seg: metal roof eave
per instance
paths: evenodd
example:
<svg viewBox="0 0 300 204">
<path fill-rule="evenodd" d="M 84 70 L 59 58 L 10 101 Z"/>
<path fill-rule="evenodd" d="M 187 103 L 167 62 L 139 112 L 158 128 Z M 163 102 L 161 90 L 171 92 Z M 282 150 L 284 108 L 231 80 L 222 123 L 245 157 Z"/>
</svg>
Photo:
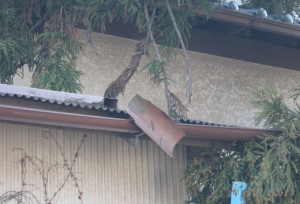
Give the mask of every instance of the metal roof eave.
<svg viewBox="0 0 300 204">
<path fill-rule="evenodd" d="M 215 11 L 210 14 L 210 18 L 214 20 L 221 21 L 238 25 L 245 26 L 247 25 L 247 27 L 271 32 L 293 37 L 300 38 L 300 26 L 298 25 L 288 23 L 258 16 L 255 16 L 251 14 L 243 12 L 244 11 L 236 11 L 220 7 L 221 8 L 215 8 Z M 192 11 L 197 15 L 197 16 L 206 18 L 207 16 L 206 12 L 202 9 L 198 8 Z M 176 5 L 175 5 L 170 6 L 174 9 L 180 9 L 180 6 Z M 164 7 L 164 5 L 159 5 L 160 7 Z"/>
<path fill-rule="evenodd" d="M 266 18 L 261 18 L 263 17 L 257 16 L 254 20 L 254 16 L 250 14 L 239 11 L 235 11 L 223 8 L 219 8 L 221 9 L 216 9 L 216 11 L 212 14 L 211 19 L 226 22 L 235 24 L 245 26 L 248 24 L 250 24 L 246 27 L 254 28 L 260 30 L 262 30 L 289 36 L 300 38 L 300 26 L 284 22 Z M 206 15 L 204 11 L 199 9 L 196 11 L 196 15 L 200 16 L 204 16 Z"/>
</svg>

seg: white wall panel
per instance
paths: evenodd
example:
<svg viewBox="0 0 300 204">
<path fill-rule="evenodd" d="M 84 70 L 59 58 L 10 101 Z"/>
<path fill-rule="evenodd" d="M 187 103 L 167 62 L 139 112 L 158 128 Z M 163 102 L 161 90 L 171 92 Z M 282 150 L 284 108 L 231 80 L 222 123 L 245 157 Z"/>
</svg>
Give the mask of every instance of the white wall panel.
<svg viewBox="0 0 300 204">
<path fill-rule="evenodd" d="M 171 158 L 152 141 L 139 141 L 138 147 L 132 147 L 121 138 L 112 136 L 91 134 L 87 134 L 85 140 L 73 167 L 74 176 L 69 178 L 64 187 L 51 203 L 81 203 L 77 196 L 81 196 L 83 203 L 90 204 L 94 203 L 123 204 L 138 204 L 143 203 L 148 204 L 183 203 L 187 198 L 184 182 L 179 181 L 183 175 L 183 171 L 186 166 L 185 146 L 179 145 L 174 148 L 174 159 Z M 54 164 L 66 164 L 71 165 L 74 159 L 75 154 L 85 133 L 78 132 L 52 129 L 38 127 L 4 123 L 0 123 L 0 195 L 8 191 L 22 191 L 22 170 L 20 161 L 23 153 L 15 148 L 21 148 L 30 156 L 35 156 L 42 160 L 45 174 L 52 165 L 52 169 L 48 174 L 48 179 L 44 181 L 40 175 L 38 170 L 32 163 L 28 162 L 23 171 L 27 173 L 23 180 L 26 184 L 23 189 L 25 191 L 30 191 L 38 198 L 41 203 L 45 203 L 44 183 L 47 182 L 47 187 L 48 197 L 52 197 L 59 187 L 60 188 L 65 178 L 68 174 L 68 170 Z M 83 195 L 79 195 L 74 177 L 76 176 L 79 187 Z M 61 155 L 61 150 L 52 138 L 53 136 L 62 149 L 66 162 Z M 41 166 L 37 160 L 36 163 L 41 169 Z"/>
</svg>

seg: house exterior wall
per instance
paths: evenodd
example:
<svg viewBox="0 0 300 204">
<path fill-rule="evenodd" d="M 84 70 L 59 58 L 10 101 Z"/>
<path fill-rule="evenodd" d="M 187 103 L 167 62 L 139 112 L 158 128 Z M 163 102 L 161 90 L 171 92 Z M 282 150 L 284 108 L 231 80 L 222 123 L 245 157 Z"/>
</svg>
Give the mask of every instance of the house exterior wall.
<svg viewBox="0 0 300 204">
<path fill-rule="evenodd" d="M 290 96 L 292 89 L 299 85 L 300 72 L 247 62 L 195 52 L 188 52 L 192 66 L 193 90 L 193 94 L 192 101 L 189 107 L 188 118 L 211 122 L 250 127 L 254 127 L 253 118 L 255 110 L 250 110 L 250 91 L 255 90 L 258 86 L 262 87 L 271 85 L 278 89 L 279 92 L 285 96 Z M 86 47 L 85 52 L 77 60 L 78 69 L 83 71 L 86 74 L 80 79 L 85 88 L 84 94 L 103 96 L 105 91 L 109 84 L 119 76 L 129 63 L 134 52 L 137 41 L 116 37 L 98 33 L 91 34 L 101 58 L 97 58 L 91 51 L 89 47 Z M 119 98 L 119 109 L 126 109 L 130 100 L 135 94 L 139 94 L 143 97 L 151 101 L 161 109 L 166 111 L 166 103 L 163 85 L 154 88 L 150 83 L 149 76 L 145 71 L 134 75 L 127 85 L 124 97 L 120 93 Z M 171 67 L 167 67 L 168 77 L 176 82 L 171 82 L 170 90 L 174 93 L 185 103 L 188 86 L 188 78 L 186 62 L 183 54 L 179 52 L 176 59 L 172 61 Z M 15 78 L 15 85 L 30 86 L 30 74 L 25 73 L 25 79 Z M 139 70 L 151 60 L 143 56 Z M 81 30 L 79 32 L 83 43 L 85 40 L 85 31 Z M 235 52 L 229 48 L 228 48 L 228 52 Z"/>
<path fill-rule="evenodd" d="M 187 198 L 184 182 L 180 181 L 183 175 L 183 171 L 186 166 L 185 146 L 179 145 L 175 147 L 173 159 L 170 157 L 152 141 L 140 141 L 138 147 L 132 147 L 121 138 L 112 136 L 91 134 L 85 134 L 87 135 L 80 150 L 73 169 L 74 174 L 77 178 L 79 187 L 82 192 L 82 203 L 87 204 L 102 203 L 113 204 L 117 203 L 124 204 L 144 203 L 148 204 L 183 203 Z M 23 178 L 25 183 L 31 185 L 26 185 L 23 190 L 30 190 L 36 187 L 42 188 L 42 178 L 36 168 L 28 160 L 23 170 L 27 173 L 25 177 L 22 177 L 22 170 L 20 161 L 22 157 L 22 152 L 18 148 L 24 149 L 28 156 L 35 156 L 42 160 L 46 173 L 47 169 L 55 164 L 63 164 L 64 160 L 58 147 L 52 137 L 56 138 L 57 142 L 62 148 L 64 154 L 68 164 L 71 163 L 85 133 L 78 132 L 45 128 L 0 122 L 0 195 L 9 191 L 21 191 L 22 187 L 21 182 Z M 81 203 L 78 197 L 78 192 L 74 178 L 70 177 L 57 198 L 50 203 Z M 53 167 L 49 174 L 47 188 L 49 196 L 53 195 L 57 188 L 62 185 L 64 177 L 68 175 L 68 170 L 63 170 L 61 166 Z M 37 198 L 42 204 L 44 199 L 44 194 L 39 190 L 32 191 Z M 33 160 L 40 166 L 37 160 Z"/>
</svg>

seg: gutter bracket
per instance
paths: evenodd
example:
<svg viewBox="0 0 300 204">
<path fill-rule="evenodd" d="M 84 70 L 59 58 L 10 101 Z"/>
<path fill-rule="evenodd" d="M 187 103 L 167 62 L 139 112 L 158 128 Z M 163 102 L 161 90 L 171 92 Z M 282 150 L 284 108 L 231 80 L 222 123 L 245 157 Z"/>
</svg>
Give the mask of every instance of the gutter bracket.
<svg viewBox="0 0 300 204">
<path fill-rule="evenodd" d="M 135 136 L 134 144 L 129 138 L 124 136 L 123 139 L 130 145 L 134 147 L 137 147 L 138 145 L 138 143 L 139 137 L 145 134 L 146 133 L 142 131 L 142 132 L 136 135 Z"/>
</svg>

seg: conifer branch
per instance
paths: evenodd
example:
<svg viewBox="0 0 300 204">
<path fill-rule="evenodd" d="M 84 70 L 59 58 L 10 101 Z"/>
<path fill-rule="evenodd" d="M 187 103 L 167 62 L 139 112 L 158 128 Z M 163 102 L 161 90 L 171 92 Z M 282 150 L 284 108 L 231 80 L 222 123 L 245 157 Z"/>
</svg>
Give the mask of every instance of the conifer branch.
<svg viewBox="0 0 300 204">
<path fill-rule="evenodd" d="M 45 20 L 44 18 L 43 18 L 39 20 L 35 25 L 30 28 L 30 32 L 31 32 Z"/>
<path fill-rule="evenodd" d="M 182 115 L 185 115 L 187 110 L 187 108 L 190 102 L 191 102 L 192 92 L 192 79 L 191 68 L 191 64 L 189 58 L 187 54 L 186 48 L 182 38 L 182 36 L 177 26 L 176 21 L 175 19 L 169 3 L 168 0 L 165 0 L 165 3 L 172 21 L 173 25 L 181 44 L 181 46 L 183 50 L 186 60 L 188 66 L 189 80 L 188 98 L 186 103 L 185 106 L 184 111 L 183 109 Z"/>
<path fill-rule="evenodd" d="M 147 23 L 148 27 L 148 33 L 152 42 L 158 59 L 161 64 L 162 62 L 162 60 L 159 51 L 155 42 L 155 40 L 152 33 L 150 19 L 149 21 L 149 16 L 146 1 L 144 1 L 144 10 Z M 167 79 L 167 74 L 165 70 L 166 69 L 162 69 L 162 71 L 165 81 L 164 79 L 165 90 L 165 94 L 167 102 L 168 114 L 170 117 L 171 115 L 171 102 L 170 98 L 169 93 L 168 83 L 166 79 Z M 153 16 L 155 15 L 154 13 Z"/>
</svg>

